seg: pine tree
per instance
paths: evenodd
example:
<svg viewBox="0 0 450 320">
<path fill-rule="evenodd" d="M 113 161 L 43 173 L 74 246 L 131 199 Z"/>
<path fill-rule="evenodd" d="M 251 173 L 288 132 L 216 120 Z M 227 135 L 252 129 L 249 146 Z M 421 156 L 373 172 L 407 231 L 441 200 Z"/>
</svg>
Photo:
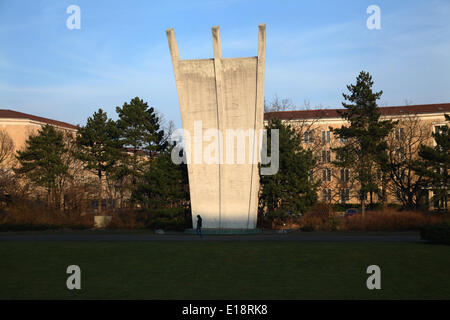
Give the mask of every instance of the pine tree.
<svg viewBox="0 0 450 320">
<path fill-rule="evenodd" d="M 100 108 L 93 116 L 88 118 L 86 125 L 78 129 L 77 142 L 79 148 L 76 156 L 84 163 L 85 169 L 92 171 L 98 178 L 99 187 L 98 212 L 102 211 L 101 205 L 104 197 L 103 192 L 105 188 L 104 183 L 104 179 L 106 175 L 111 173 L 114 166 L 121 160 L 123 151 L 121 143 L 119 139 L 119 131 L 114 121 L 108 118 L 106 113 Z"/>
<path fill-rule="evenodd" d="M 295 131 L 290 125 L 284 124 L 278 119 L 272 119 L 266 127 L 268 131 L 268 152 L 273 152 L 270 149 L 271 129 L 279 130 L 279 171 L 274 175 L 261 175 L 260 179 L 262 191 L 261 190 L 260 201 L 261 207 L 266 208 L 269 214 L 290 214 L 305 213 L 317 200 L 317 186 L 314 182 L 309 180 L 309 172 L 314 167 L 315 163 L 311 152 L 301 147 L 301 134 Z"/>
<path fill-rule="evenodd" d="M 17 151 L 17 156 L 20 166 L 14 170 L 16 174 L 23 174 L 33 182 L 42 187 L 46 188 L 47 192 L 47 202 L 49 206 L 52 202 L 59 208 L 58 189 L 58 181 L 69 174 L 68 169 L 63 160 L 63 156 L 67 151 L 63 139 L 63 133 L 57 130 L 52 126 L 47 124 L 39 129 L 36 135 L 30 135 L 26 142 L 25 150 L 21 151 Z"/>
<path fill-rule="evenodd" d="M 416 168 L 417 174 L 424 175 L 426 178 L 426 186 L 432 190 L 434 195 L 433 200 L 437 203 L 439 203 L 438 210 L 448 212 L 448 198 L 450 187 L 449 171 L 450 165 L 450 130 L 448 125 L 441 126 L 439 131 L 433 133 L 433 137 L 436 143 L 434 147 L 423 145 L 420 146 L 419 155 L 423 161 L 419 161 Z M 445 118 L 448 124 L 450 121 L 450 116 L 445 113 Z"/>
<path fill-rule="evenodd" d="M 372 194 L 378 191 L 378 184 L 376 172 L 386 155 L 387 146 L 385 139 L 396 123 L 389 120 L 380 121 L 381 114 L 377 105 L 377 100 L 382 96 L 382 91 L 376 92 L 372 92 L 373 81 L 371 75 L 367 72 L 361 71 L 356 80 L 356 84 L 347 85 L 350 94 L 343 93 L 343 98 L 350 103 L 343 102 L 342 104 L 346 110 L 342 111 L 338 111 L 342 118 L 348 121 L 350 125 L 335 129 L 329 128 L 332 132 L 345 141 L 344 145 L 331 150 L 336 151 L 337 160 L 333 162 L 336 166 L 353 169 L 356 175 L 355 178 L 360 185 L 360 196 L 363 216 L 365 211 L 365 198 L 368 192 L 372 203 Z"/>
<path fill-rule="evenodd" d="M 137 187 L 133 194 L 134 199 L 142 203 L 145 208 L 150 209 L 180 208 L 186 205 L 189 200 L 189 194 L 187 168 L 186 164 L 177 165 L 172 162 L 171 155 L 171 149 L 169 148 L 163 152 L 151 163 L 150 167 L 146 170 L 142 180 Z"/>
<path fill-rule="evenodd" d="M 156 155 L 167 147 L 167 143 L 165 139 L 164 130 L 160 129 L 161 122 L 153 107 L 149 107 L 148 104 L 138 97 L 134 97 L 129 103 L 125 102 L 122 107 L 116 107 L 116 111 L 119 117 L 117 124 L 120 131 L 122 145 L 128 149 L 130 154 L 125 168 L 128 174 L 131 178 L 132 184 L 131 188 L 133 191 L 137 184 L 144 173 L 146 165 L 145 159 L 153 159 Z"/>
</svg>

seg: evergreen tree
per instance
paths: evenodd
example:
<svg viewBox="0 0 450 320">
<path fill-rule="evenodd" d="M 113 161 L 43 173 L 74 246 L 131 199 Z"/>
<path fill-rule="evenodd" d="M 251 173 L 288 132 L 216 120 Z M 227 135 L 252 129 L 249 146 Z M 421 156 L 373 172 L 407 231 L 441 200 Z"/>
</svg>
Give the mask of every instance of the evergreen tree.
<svg viewBox="0 0 450 320">
<path fill-rule="evenodd" d="M 338 111 L 342 118 L 348 121 L 350 125 L 335 129 L 330 128 L 330 130 L 345 142 L 342 146 L 331 149 L 336 152 L 337 158 L 334 164 L 338 166 L 351 169 L 355 171 L 355 178 L 358 182 L 360 186 L 360 196 L 363 216 L 365 211 L 365 197 L 369 192 L 371 204 L 373 193 L 378 191 L 377 171 L 386 155 L 387 146 L 385 139 L 396 123 L 388 120 L 380 121 L 381 114 L 377 105 L 377 100 L 382 96 L 382 91 L 376 92 L 372 92 L 373 81 L 371 75 L 367 72 L 361 71 L 356 80 L 356 84 L 347 85 L 350 94 L 343 93 L 343 98 L 350 103 L 343 102 L 342 105 L 347 109 L 343 111 Z"/>
<path fill-rule="evenodd" d="M 268 131 L 268 151 L 271 152 L 271 133 L 270 129 L 275 129 L 279 130 L 279 171 L 274 175 L 261 175 L 260 180 L 262 190 L 260 196 L 260 205 L 268 210 L 270 214 L 278 213 L 282 214 L 286 213 L 288 214 L 305 213 L 317 200 L 317 186 L 314 182 L 309 180 L 309 171 L 314 168 L 315 163 L 311 152 L 302 148 L 301 143 L 302 135 L 297 132 L 288 124 L 284 124 L 278 119 L 272 119 L 266 127 Z"/>
<path fill-rule="evenodd" d="M 21 151 L 17 151 L 17 156 L 20 166 L 15 169 L 16 174 L 22 174 L 38 185 L 47 189 L 47 202 L 49 206 L 53 200 L 56 207 L 59 207 L 58 190 L 58 183 L 63 177 L 68 175 L 68 169 L 63 160 L 63 156 L 67 151 L 66 147 L 63 140 L 63 133 L 57 130 L 52 126 L 47 124 L 39 129 L 36 135 L 30 135 L 26 142 L 25 150 Z"/>
<path fill-rule="evenodd" d="M 178 207 L 183 207 L 189 200 L 189 194 L 187 172 L 187 168 L 186 164 L 177 165 L 172 162 L 170 148 L 162 153 L 151 163 L 150 167 L 146 170 L 142 180 L 138 185 L 136 190 L 133 193 L 133 197 L 142 204 L 146 209 L 160 209 Z"/>
<path fill-rule="evenodd" d="M 102 211 L 101 203 L 104 197 L 103 192 L 105 188 L 104 181 L 105 176 L 111 173 L 114 167 L 120 160 L 123 152 L 121 143 L 119 139 L 119 131 L 114 121 L 108 118 L 106 113 L 100 108 L 93 116 L 88 118 L 86 125 L 78 128 L 77 143 L 79 147 L 76 155 L 84 164 L 85 168 L 97 174 L 99 186 L 98 190 L 99 194 L 98 208 L 98 212 Z"/>
<path fill-rule="evenodd" d="M 116 111 L 119 117 L 117 124 L 120 130 L 121 140 L 122 144 L 128 149 L 130 154 L 127 161 L 126 168 L 127 173 L 131 178 L 132 184 L 131 189 L 133 190 L 141 177 L 143 176 L 145 170 L 146 162 L 144 159 L 153 159 L 156 155 L 167 147 L 167 143 L 165 138 L 164 131 L 160 127 L 160 120 L 153 107 L 149 107 L 147 103 L 135 96 L 129 103 L 125 102 L 122 107 L 116 107 Z"/>
<path fill-rule="evenodd" d="M 419 155 L 424 161 L 418 162 L 416 168 L 417 174 L 424 175 L 427 180 L 426 186 L 432 190 L 434 195 L 433 199 L 435 203 L 439 203 L 438 210 L 448 211 L 448 198 L 450 187 L 449 171 L 450 163 L 450 130 L 448 125 L 440 127 L 439 131 L 432 133 L 436 143 L 434 147 L 423 145 L 420 146 Z M 445 118 L 448 124 L 450 121 L 450 116 L 446 114 Z"/>
</svg>

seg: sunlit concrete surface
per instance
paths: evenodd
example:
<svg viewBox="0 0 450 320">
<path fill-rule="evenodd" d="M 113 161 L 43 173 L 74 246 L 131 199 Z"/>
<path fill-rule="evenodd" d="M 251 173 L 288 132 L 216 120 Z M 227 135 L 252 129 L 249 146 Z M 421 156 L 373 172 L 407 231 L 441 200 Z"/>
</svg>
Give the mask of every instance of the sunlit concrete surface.
<svg viewBox="0 0 450 320">
<path fill-rule="evenodd" d="M 166 30 L 173 64 L 183 127 L 194 135 L 194 123 L 200 121 L 204 132 L 209 129 L 218 129 L 224 138 L 226 129 L 259 130 L 263 128 L 265 47 L 265 24 L 259 25 L 258 56 L 245 58 L 222 58 L 219 27 L 212 27 L 214 59 L 180 60 L 178 49 L 173 29 Z M 191 151 L 201 144 L 204 150 L 213 143 L 219 153 L 217 158 L 223 160 L 219 163 L 196 163 L 192 161 L 188 167 L 192 214 L 195 225 L 197 213 L 203 217 L 203 228 L 236 229 L 251 229 L 256 227 L 259 184 L 258 164 L 250 161 L 254 155 L 259 159 L 261 148 L 260 141 L 253 136 L 245 141 L 253 147 L 248 148 L 245 164 L 226 164 L 227 140 L 213 139 L 206 143 L 202 137 L 190 140 Z M 236 157 L 237 142 L 232 149 Z M 224 148 L 218 149 L 221 141 Z"/>
</svg>

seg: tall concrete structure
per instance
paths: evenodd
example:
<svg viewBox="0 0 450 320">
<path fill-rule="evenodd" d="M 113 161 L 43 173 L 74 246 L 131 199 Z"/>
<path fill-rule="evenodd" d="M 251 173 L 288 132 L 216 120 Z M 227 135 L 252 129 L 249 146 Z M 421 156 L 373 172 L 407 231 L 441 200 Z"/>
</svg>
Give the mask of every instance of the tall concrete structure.
<svg viewBox="0 0 450 320">
<path fill-rule="evenodd" d="M 234 58 L 222 58 L 219 27 L 212 27 L 214 59 L 181 60 L 179 54 L 173 29 L 168 29 L 167 34 L 175 76 L 183 127 L 183 129 L 195 134 L 193 139 L 185 139 L 185 144 L 190 143 L 190 150 L 208 147 L 218 151 L 217 157 L 220 161 L 207 164 L 202 157 L 201 161 L 191 161 L 188 165 L 191 205 L 194 224 L 198 213 L 203 217 L 203 228 L 234 229 L 252 229 L 256 227 L 259 185 L 258 164 L 248 160 L 260 157 L 261 143 L 254 133 L 263 128 L 264 106 L 265 33 L 265 25 L 259 25 L 258 57 Z M 245 163 L 228 163 L 224 160 L 230 151 L 236 155 L 237 144 L 231 149 L 225 140 L 226 130 L 230 129 L 247 131 L 251 129 L 253 133 L 247 140 L 250 146 Z M 216 139 L 204 146 L 205 139 L 201 136 L 196 136 L 194 131 L 198 131 L 200 120 L 203 133 L 210 129 L 219 130 Z"/>
</svg>

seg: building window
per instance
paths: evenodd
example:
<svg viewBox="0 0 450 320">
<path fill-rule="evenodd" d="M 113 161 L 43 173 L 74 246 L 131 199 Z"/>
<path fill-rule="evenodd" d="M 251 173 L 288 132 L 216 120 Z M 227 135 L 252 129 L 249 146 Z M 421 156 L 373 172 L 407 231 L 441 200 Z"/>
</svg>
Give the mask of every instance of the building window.
<svg viewBox="0 0 450 320">
<path fill-rule="evenodd" d="M 350 197 L 350 189 L 346 188 L 342 188 L 341 190 L 340 188 L 340 194 L 341 202 L 344 202 L 349 201 Z"/>
<path fill-rule="evenodd" d="M 377 169 L 377 177 L 378 181 L 383 182 L 383 172 L 379 169 Z"/>
<path fill-rule="evenodd" d="M 323 177 L 323 181 L 331 182 L 332 170 L 330 169 L 323 169 L 322 172 Z"/>
<path fill-rule="evenodd" d="M 315 171 L 311 170 L 310 169 L 308 178 L 310 182 L 314 182 L 314 172 Z"/>
<path fill-rule="evenodd" d="M 446 130 L 447 126 L 445 125 L 438 125 L 434 127 L 435 134 L 440 134 L 444 131 Z"/>
<path fill-rule="evenodd" d="M 404 128 L 397 128 L 395 131 L 395 137 L 394 135 L 395 140 L 399 141 L 403 141 L 405 139 Z"/>
<path fill-rule="evenodd" d="M 331 201 L 331 189 L 327 188 L 324 188 L 322 191 L 322 200 L 325 202 Z"/>
<path fill-rule="evenodd" d="M 395 193 L 396 199 L 397 201 L 401 202 L 403 197 L 402 198 L 402 194 L 401 192 L 397 190 Z"/>
<path fill-rule="evenodd" d="M 323 144 L 328 143 L 331 141 L 331 135 L 330 131 L 321 131 L 322 141 Z"/>
<path fill-rule="evenodd" d="M 363 200 L 367 201 L 367 193 L 365 193 L 360 190 L 359 193 L 359 200 Z"/>
<path fill-rule="evenodd" d="M 377 190 L 377 197 L 378 201 L 383 202 L 381 201 L 386 201 L 387 199 L 386 200 L 386 195 L 384 191 L 383 192 L 383 188 L 382 190 L 381 188 Z"/>
<path fill-rule="evenodd" d="M 330 150 L 322 150 L 322 159 L 321 157 L 322 163 L 327 163 L 331 162 L 331 155 Z"/>
<path fill-rule="evenodd" d="M 443 134 L 447 129 L 448 131 L 448 129 L 447 125 L 438 125 L 434 126 L 434 134 L 438 135 L 439 134 Z M 437 143 L 436 139 L 434 139 L 434 143 L 436 144 Z"/>
<path fill-rule="evenodd" d="M 303 136 L 304 136 L 304 143 L 313 143 L 314 141 L 314 132 L 312 131 L 306 131 Z"/>
<path fill-rule="evenodd" d="M 349 180 L 349 169 L 341 169 L 340 172 L 340 178 L 341 182 L 348 182 Z"/>
<path fill-rule="evenodd" d="M 405 147 L 404 149 L 404 147 L 400 147 L 395 150 L 395 155 L 397 159 L 402 161 L 406 159 Z"/>
</svg>

